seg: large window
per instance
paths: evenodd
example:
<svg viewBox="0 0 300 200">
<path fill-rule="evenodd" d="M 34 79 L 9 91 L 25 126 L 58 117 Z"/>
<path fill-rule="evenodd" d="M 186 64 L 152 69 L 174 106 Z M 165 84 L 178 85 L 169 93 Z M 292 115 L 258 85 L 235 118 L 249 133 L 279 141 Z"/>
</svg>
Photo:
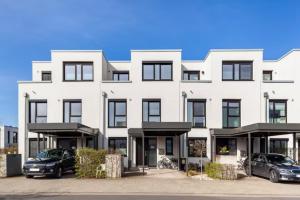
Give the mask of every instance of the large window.
<svg viewBox="0 0 300 200">
<path fill-rule="evenodd" d="M 29 123 L 46 123 L 47 121 L 47 101 L 31 101 L 29 104 Z"/>
<path fill-rule="evenodd" d="M 64 122 L 67 123 L 81 123 L 82 113 L 82 105 L 81 100 L 65 100 L 64 103 Z"/>
<path fill-rule="evenodd" d="M 51 73 L 50 71 L 42 71 L 42 81 L 51 81 L 52 80 Z"/>
<path fill-rule="evenodd" d="M 127 124 L 127 109 L 126 100 L 109 100 L 108 105 L 108 127 L 111 128 L 126 128 Z"/>
<path fill-rule="evenodd" d="M 200 72 L 198 71 L 184 71 L 183 74 L 183 80 L 200 80 Z"/>
<path fill-rule="evenodd" d="M 13 132 L 13 144 L 17 144 L 18 142 L 18 133 L 17 132 Z"/>
<path fill-rule="evenodd" d="M 159 100 L 150 100 L 147 99 L 143 100 L 143 122 L 160 122 L 161 120 L 161 101 Z"/>
<path fill-rule="evenodd" d="M 166 137 L 165 145 L 166 147 L 166 155 L 173 155 L 173 138 L 171 137 Z"/>
<path fill-rule="evenodd" d="M 287 123 L 287 101 L 285 100 L 270 100 L 269 103 L 269 122 L 272 123 Z"/>
<path fill-rule="evenodd" d="M 216 150 L 217 155 L 236 155 L 237 153 L 237 142 L 235 138 L 216 138 Z"/>
<path fill-rule="evenodd" d="M 201 157 L 201 153 L 203 158 L 207 156 L 207 147 L 206 143 L 207 139 L 205 138 L 189 138 L 188 141 L 188 156 L 191 157 Z"/>
<path fill-rule="evenodd" d="M 196 128 L 205 128 L 206 126 L 206 100 L 188 100 L 187 109 L 187 118 L 188 122 L 192 122 L 192 126 Z"/>
<path fill-rule="evenodd" d="M 222 80 L 225 81 L 248 81 L 253 79 L 253 62 L 243 61 L 239 62 L 223 61 L 222 66 Z"/>
<path fill-rule="evenodd" d="M 143 63 L 143 70 L 142 68 L 143 74 L 143 81 L 171 81 L 172 79 L 172 63 Z"/>
<path fill-rule="evenodd" d="M 64 81 L 92 81 L 93 79 L 93 63 L 89 62 L 85 62 L 87 63 L 64 63 Z"/>
<path fill-rule="evenodd" d="M 114 71 L 113 73 L 113 77 L 112 77 L 114 81 L 128 81 L 129 79 L 129 72 L 127 71 Z"/>
<path fill-rule="evenodd" d="M 38 139 L 36 138 L 29 138 L 29 157 L 31 158 L 35 158 L 37 156 L 38 144 Z M 46 146 L 44 146 L 44 143 L 42 138 L 40 138 L 39 143 L 40 147 L 40 151 L 42 151 L 46 149 Z M 45 144 L 47 144 L 47 138 L 45 138 Z"/>
<path fill-rule="evenodd" d="M 109 143 L 108 151 L 109 149 L 109 153 L 120 153 L 122 155 L 126 156 L 127 154 L 127 138 L 123 138 L 119 137 L 121 138 L 109 138 L 108 145 Z"/>
<path fill-rule="evenodd" d="M 223 116 L 223 128 L 233 128 L 240 127 L 240 120 L 241 122 L 240 115 L 240 100 L 223 100 L 222 104 Z"/>
<path fill-rule="evenodd" d="M 269 81 L 267 80 L 272 80 L 272 71 L 263 71 L 263 80 L 266 81 L 264 80 Z"/>
<path fill-rule="evenodd" d="M 281 154 L 288 155 L 288 139 L 283 139 L 271 138 L 270 141 L 270 153 L 277 153 Z"/>
</svg>

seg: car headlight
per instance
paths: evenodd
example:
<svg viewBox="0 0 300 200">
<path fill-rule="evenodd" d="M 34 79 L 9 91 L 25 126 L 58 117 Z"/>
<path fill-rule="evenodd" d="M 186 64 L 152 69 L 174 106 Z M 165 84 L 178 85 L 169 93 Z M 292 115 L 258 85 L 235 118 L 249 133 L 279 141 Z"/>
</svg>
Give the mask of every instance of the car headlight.
<svg viewBox="0 0 300 200">
<path fill-rule="evenodd" d="M 56 162 L 52 162 L 54 163 L 50 163 L 46 164 L 46 167 L 52 167 L 56 165 Z"/>
<path fill-rule="evenodd" d="M 282 174 L 291 174 L 293 173 L 289 170 L 285 169 L 279 169 L 279 173 Z"/>
</svg>

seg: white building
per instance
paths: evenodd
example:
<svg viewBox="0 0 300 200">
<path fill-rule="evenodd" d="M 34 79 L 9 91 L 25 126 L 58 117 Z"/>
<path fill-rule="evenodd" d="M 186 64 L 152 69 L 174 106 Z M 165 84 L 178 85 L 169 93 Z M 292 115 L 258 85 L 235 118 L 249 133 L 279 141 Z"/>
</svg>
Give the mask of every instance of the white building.
<svg viewBox="0 0 300 200">
<path fill-rule="evenodd" d="M 204 146 L 203 156 L 205 161 L 214 160 L 225 163 L 236 163 L 241 158 L 250 152 L 277 152 L 294 155 L 288 148 L 297 147 L 296 132 L 300 132 L 300 120 L 298 116 L 300 109 L 300 95 L 297 91 L 300 86 L 300 67 L 300 50 L 292 50 L 277 60 L 264 60 L 262 49 L 246 49 L 210 50 L 204 60 L 182 60 L 182 51 L 176 50 L 132 50 L 130 61 L 108 61 L 101 50 L 80 51 L 58 50 L 51 51 L 51 61 L 32 61 L 32 81 L 19 81 L 19 147 L 25 159 L 34 156 L 38 150 L 45 148 L 62 147 L 67 148 L 84 146 L 106 148 L 112 151 L 121 151 L 125 156 L 125 166 L 137 166 L 143 164 L 142 136 L 144 137 L 145 155 L 144 163 L 150 167 L 163 165 L 168 160 L 177 161 L 188 156 L 188 162 L 199 163 L 199 152 L 196 147 Z M 247 140 L 252 142 L 248 145 Z"/>
<path fill-rule="evenodd" d="M 18 144 L 18 128 L 16 127 L 8 126 L 4 125 L 0 125 L 0 149 L 2 149 L 11 147 L 15 146 L 16 148 Z"/>
</svg>

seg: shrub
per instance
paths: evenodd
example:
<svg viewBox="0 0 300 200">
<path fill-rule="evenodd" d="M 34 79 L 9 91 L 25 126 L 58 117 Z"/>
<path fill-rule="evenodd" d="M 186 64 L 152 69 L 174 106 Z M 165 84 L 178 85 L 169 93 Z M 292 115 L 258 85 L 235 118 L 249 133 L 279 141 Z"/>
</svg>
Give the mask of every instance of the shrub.
<svg viewBox="0 0 300 200">
<path fill-rule="evenodd" d="M 212 163 L 207 163 L 205 166 L 205 171 L 208 177 L 216 179 L 221 179 L 222 177 L 222 164 L 218 163 L 210 162 Z"/>
<path fill-rule="evenodd" d="M 98 166 L 99 168 L 100 164 L 105 164 L 105 155 L 108 153 L 104 150 L 98 150 L 87 148 L 81 148 L 83 149 L 78 149 L 76 155 L 76 166 L 75 164 L 76 173 L 75 173 L 78 178 L 95 178 L 96 176 L 96 171 Z M 102 177 L 100 178 L 105 178 L 105 174 L 104 174 L 100 176 Z"/>
</svg>

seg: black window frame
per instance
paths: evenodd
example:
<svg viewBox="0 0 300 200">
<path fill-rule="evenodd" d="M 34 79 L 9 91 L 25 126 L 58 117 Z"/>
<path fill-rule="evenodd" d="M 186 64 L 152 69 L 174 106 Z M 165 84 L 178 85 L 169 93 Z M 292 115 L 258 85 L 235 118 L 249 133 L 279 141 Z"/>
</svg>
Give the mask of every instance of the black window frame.
<svg viewBox="0 0 300 200">
<path fill-rule="evenodd" d="M 173 81 L 173 62 L 143 62 L 142 65 L 142 81 Z M 162 69 L 161 71 L 161 65 L 170 65 L 171 67 L 171 75 L 170 79 L 162 79 L 161 73 Z M 153 79 L 145 79 L 144 76 L 144 65 L 153 65 Z M 159 65 L 159 79 L 156 80 L 155 77 L 156 69 L 155 65 Z"/>
<path fill-rule="evenodd" d="M 74 117 L 80 117 L 80 124 L 82 121 L 82 100 L 80 99 L 64 99 L 63 102 L 63 122 L 66 123 L 73 123 L 75 122 L 71 122 L 71 118 Z M 80 103 L 81 105 L 81 115 L 72 115 L 72 111 L 71 106 L 72 108 L 71 104 L 74 103 Z M 65 121 L 65 104 L 68 103 L 69 103 L 69 111 L 68 122 Z"/>
<path fill-rule="evenodd" d="M 273 120 L 276 119 L 274 116 L 271 117 L 270 103 L 272 102 L 273 104 L 273 112 L 275 109 L 275 104 L 278 103 L 284 103 L 285 105 L 285 115 L 283 116 L 279 116 L 281 117 L 285 117 L 285 122 L 283 123 L 287 123 L 287 99 L 269 99 L 269 123 L 277 123 Z"/>
<path fill-rule="evenodd" d="M 126 142 L 125 141 L 126 147 L 126 154 L 121 154 L 125 157 L 127 157 L 128 143 L 127 137 L 109 137 L 108 140 L 108 149 L 109 153 L 115 153 L 116 151 L 116 143 L 115 141 L 118 140 L 125 140 Z M 114 141 L 114 146 L 113 149 L 114 152 L 110 152 L 111 146 L 110 148 L 111 141 Z"/>
<path fill-rule="evenodd" d="M 66 82 L 93 82 L 94 80 L 94 63 L 92 62 L 63 62 L 63 81 Z M 66 65 L 69 65 L 67 64 L 74 65 L 75 67 L 75 77 L 73 81 L 73 79 L 71 80 L 66 80 L 66 75 L 65 71 L 66 69 Z M 89 79 L 83 79 L 83 65 L 88 65 L 89 63 L 92 67 L 92 79 L 88 80 Z M 77 70 L 77 65 L 80 65 L 81 71 L 80 70 L 80 75 L 81 79 L 79 80 L 77 80 L 77 75 L 78 77 Z"/>
<path fill-rule="evenodd" d="M 7 131 L 7 140 L 8 138 L 7 143 L 10 144 L 10 131 Z"/>
<path fill-rule="evenodd" d="M 44 81 L 52 81 L 52 72 L 50 71 L 42 71 L 41 74 L 41 80 Z M 50 80 L 45 79 L 45 74 L 47 78 L 48 75 L 50 78 Z"/>
<path fill-rule="evenodd" d="M 263 70 L 263 81 L 269 81 L 273 80 L 273 71 L 271 70 Z M 264 77 L 265 73 L 266 74 L 270 75 L 270 80 L 265 80 Z"/>
<path fill-rule="evenodd" d="M 222 61 L 222 81 L 253 81 L 253 61 Z M 251 70 L 250 79 L 241 79 L 241 69 L 240 65 L 242 64 L 250 64 L 251 66 Z M 224 65 L 232 65 L 232 79 L 224 79 Z M 235 65 L 238 64 L 239 66 L 239 73 L 238 75 L 239 79 L 235 79 Z"/>
<path fill-rule="evenodd" d="M 14 131 L 13 132 L 13 144 L 17 144 L 18 142 L 18 132 Z"/>
<path fill-rule="evenodd" d="M 112 80 L 115 81 L 125 81 L 127 80 L 120 80 L 120 74 L 127 74 L 128 76 L 128 80 L 126 81 L 129 81 L 130 79 L 129 71 L 113 71 L 112 76 Z M 114 78 L 115 75 L 119 76 L 118 77 L 118 79 L 116 80 Z"/>
<path fill-rule="evenodd" d="M 30 100 L 29 103 L 29 123 L 40 123 L 38 122 L 37 122 L 37 118 L 39 117 L 45 117 L 46 119 L 46 123 L 48 119 L 47 115 L 48 115 L 48 106 L 47 100 Z M 44 115 L 38 116 L 37 113 L 37 104 L 39 104 L 40 103 L 45 103 L 46 105 L 46 110 L 47 114 L 45 116 Z M 30 119 L 32 119 L 31 115 L 32 115 L 31 111 L 31 107 L 34 102 L 35 109 L 34 120 L 34 122 Z"/>
<path fill-rule="evenodd" d="M 200 158 L 201 156 L 198 156 L 194 154 L 196 153 L 191 153 L 190 145 L 190 141 L 194 141 L 194 145 L 195 144 L 195 140 L 204 140 L 205 142 L 205 149 L 206 149 L 204 153 L 202 152 L 202 157 L 205 158 L 207 157 L 207 147 L 208 149 L 207 142 L 207 138 L 205 137 L 189 137 L 188 140 L 188 157 L 195 157 Z"/>
<path fill-rule="evenodd" d="M 152 122 L 150 121 L 149 121 L 149 117 L 159 117 L 159 122 L 161 122 L 161 99 L 142 99 L 142 122 Z M 159 115 L 150 115 L 150 105 L 149 103 L 159 103 Z M 148 103 L 147 108 L 148 109 L 147 114 L 148 112 L 148 120 L 145 120 L 144 117 L 144 103 L 148 102 L 146 103 Z"/>
<path fill-rule="evenodd" d="M 237 148 L 238 150 L 237 143 L 237 138 L 225 137 L 218 137 L 220 138 L 216 138 L 216 155 L 237 155 Z M 233 147 L 236 147 L 232 150 L 231 148 L 228 148 L 228 152 L 226 154 L 225 152 L 221 153 L 219 150 L 220 141 L 222 141 L 223 145 L 225 144 L 226 145 L 221 147 L 221 148 L 226 146 L 230 147 L 229 145 L 230 141 L 229 143 L 230 139 L 232 141 L 234 141 L 235 146 Z M 225 141 L 227 142 L 224 142 Z"/>
<path fill-rule="evenodd" d="M 173 149 L 174 142 L 173 137 L 166 137 L 165 140 L 165 155 L 171 155 L 169 156 L 174 155 L 174 151 L 173 153 L 174 147 Z M 169 152 L 168 149 L 169 151 L 168 146 L 169 145 L 167 145 L 169 140 L 170 142 L 171 140 L 171 144 L 170 148 L 171 148 Z"/>
<path fill-rule="evenodd" d="M 270 147 L 270 153 L 274 153 L 283 154 L 287 156 L 288 156 L 288 143 L 289 139 L 287 138 L 270 138 L 270 142 L 269 140 L 270 144 L 269 143 Z M 285 145 L 286 144 L 285 146 L 287 147 L 285 148 L 280 148 L 278 152 L 278 149 L 275 148 L 275 142 L 279 142 L 281 147 L 284 141 Z M 282 151 L 283 150 L 285 151 Z"/>
<path fill-rule="evenodd" d="M 241 126 L 241 100 L 239 99 L 223 99 L 222 101 L 222 127 L 225 128 L 236 128 Z M 229 115 L 229 103 L 238 103 L 239 105 L 239 115 Z M 228 119 L 231 117 L 239 117 L 239 125 L 236 127 L 230 127 L 229 125 L 229 121 Z M 227 113 L 227 126 L 224 126 L 224 122 L 223 117 L 224 113 L 223 112 L 224 112 L 224 108 L 223 103 L 225 102 L 228 104 L 226 105 Z"/>
<path fill-rule="evenodd" d="M 125 99 L 109 99 L 108 102 L 108 121 L 107 119 L 108 124 L 108 128 L 127 128 L 127 100 Z M 125 115 L 116 115 L 116 103 L 125 103 Z M 109 118 L 110 112 L 110 103 L 114 103 L 114 117 L 113 115 L 114 122 L 114 126 L 111 126 L 110 123 L 110 116 Z M 126 121 L 125 122 L 125 126 L 116 126 L 115 123 L 115 118 L 117 117 L 125 117 Z"/>
<path fill-rule="evenodd" d="M 183 70 L 183 75 L 182 80 L 191 80 L 190 77 L 191 74 L 195 75 L 195 73 L 198 77 L 197 81 L 198 80 L 200 80 L 200 71 L 194 70 L 185 70 L 184 72 Z M 184 79 L 184 75 L 187 74 L 188 78 L 189 79 Z"/>
<path fill-rule="evenodd" d="M 193 121 L 191 122 L 192 124 L 192 128 L 206 128 L 206 99 L 188 99 L 187 101 L 187 105 L 188 103 L 192 103 L 193 111 L 192 115 L 192 119 Z M 195 115 L 195 111 L 194 106 L 195 103 L 203 103 L 204 105 L 204 115 Z M 197 117 L 204 117 L 204 125 L 203 127 L 194 125 L 196 123 L 194 123 L 194 118 L 196 118 Z M 187 114 L 188 116 L 188 113 Z"/>
<path fill-rule="evenodd" d="M 39 145 L 38 144 L 38 138 L 29 138 L 28 147 L 28 153 L 30 154 L 28 154 L 30 158 L 35 158 L 37 155 L 37 148 L 35 152 L 32 152 L 31 146 L 32 142 L 36 142 L 36 145 Z M 47 149 L 47 138 L 45 138 L 45 142 L 46 146 L 44 146 L 44 143 L 43 138 L 40 138 L 39 140 L 40 148 L 40 152 L 46 149 Z M 31 155 L 36 154 L 33 156 Z M 37 147 L 38 147 L 38 146 L 35 146 Z"/>
</svg>

